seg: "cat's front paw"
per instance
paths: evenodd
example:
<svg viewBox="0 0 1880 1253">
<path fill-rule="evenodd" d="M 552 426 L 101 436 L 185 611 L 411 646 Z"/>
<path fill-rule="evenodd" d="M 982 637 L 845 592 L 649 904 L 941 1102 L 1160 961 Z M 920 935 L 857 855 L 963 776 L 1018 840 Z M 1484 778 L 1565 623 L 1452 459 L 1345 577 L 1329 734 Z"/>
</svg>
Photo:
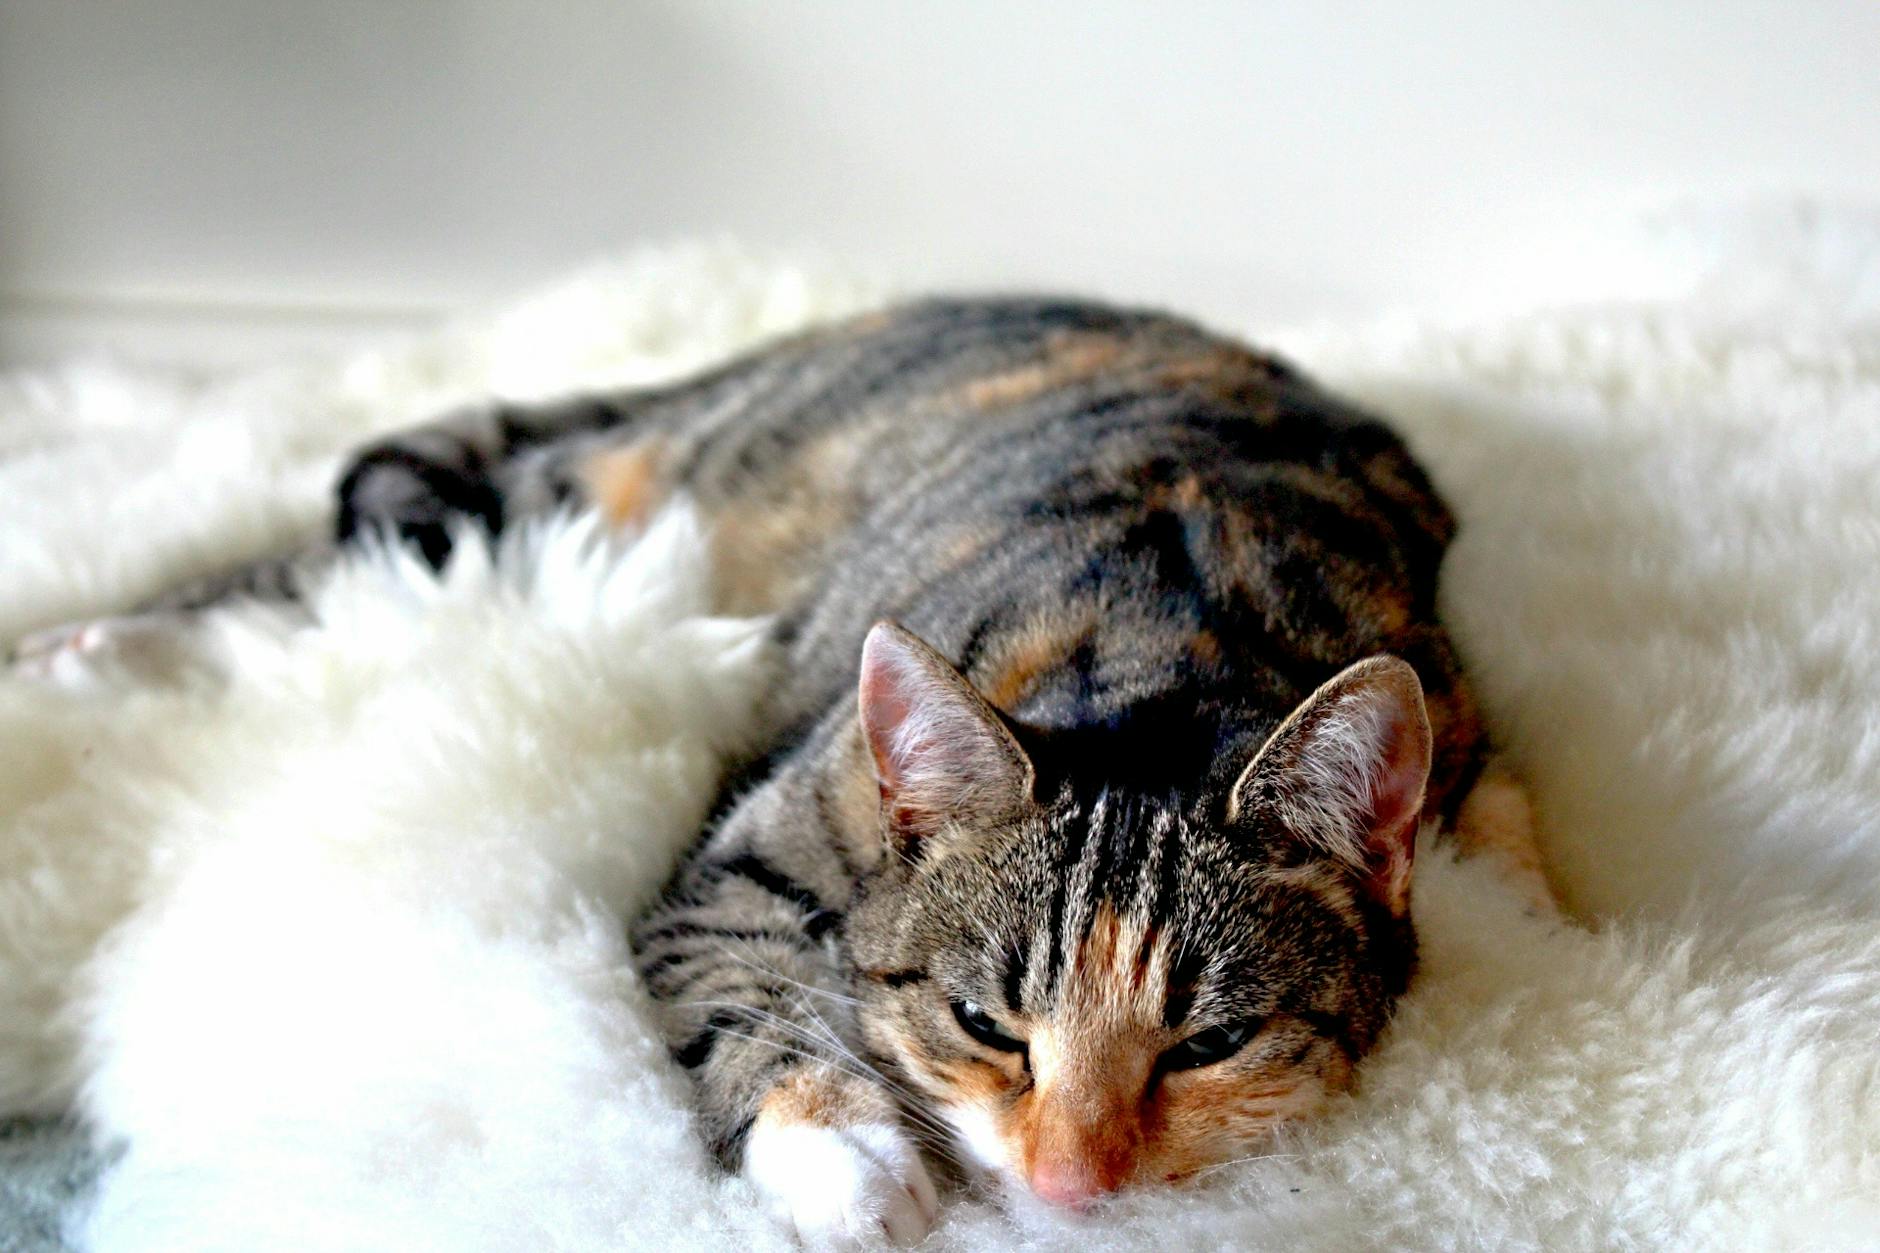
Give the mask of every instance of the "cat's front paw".
<svg viewBox="0 0 1880 1253">
<path fill-rule="evenodd" d="M 855 1248 L 887 1242 L 907 1246 L 918 1242 L 931 1230 L 938 1210 L 935 1190 L 915 1144 L 903 1129 L 890 1122 L 869 1122 L 837 1127 L 766 1115 L 753 1126 L 746 1149 L 743 1171 L 775 1211 L 788 1220 L 809 1248 Z"/>
</svg>

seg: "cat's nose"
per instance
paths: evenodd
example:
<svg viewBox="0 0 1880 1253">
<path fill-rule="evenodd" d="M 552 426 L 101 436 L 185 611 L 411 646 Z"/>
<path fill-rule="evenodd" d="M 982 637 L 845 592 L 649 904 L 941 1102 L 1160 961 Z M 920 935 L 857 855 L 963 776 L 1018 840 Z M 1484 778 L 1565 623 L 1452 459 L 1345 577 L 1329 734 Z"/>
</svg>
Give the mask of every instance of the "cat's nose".
<svg viewBox="0 0 1880 1253">
<path fill-rule="evenodd" d="M 1120 1176 L 1113 1178 L 1095 1162 L 1042 1159 L 1033 1165 L 1030 1178 L 1031 1189 L 1039 1198 L 1051 1204 L 1074 1209 L 1083 1208 L 1102 1195 L 1115 1190 L 1121 1182 Z"/>
</svg>

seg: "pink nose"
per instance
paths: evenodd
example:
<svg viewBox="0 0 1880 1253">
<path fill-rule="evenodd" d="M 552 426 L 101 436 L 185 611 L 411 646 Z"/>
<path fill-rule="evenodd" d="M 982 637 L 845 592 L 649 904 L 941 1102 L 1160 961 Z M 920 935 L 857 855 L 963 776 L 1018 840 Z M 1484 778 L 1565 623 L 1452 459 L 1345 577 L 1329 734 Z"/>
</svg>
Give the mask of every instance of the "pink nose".
<svg viewBox="0 0 1880 1253">
<path fill-rule="evenodd" d="M 1118 1181 L 1107 1179 L 1092 1163 L 1070 1163 L 1042 1159 L 1034 1163 L 1029 1184 L 1036 1195 L 1047 1203 L 1074 1209 L 1084 1208 L 1101 1195 L 1115 1189 Z"/>
</svg>

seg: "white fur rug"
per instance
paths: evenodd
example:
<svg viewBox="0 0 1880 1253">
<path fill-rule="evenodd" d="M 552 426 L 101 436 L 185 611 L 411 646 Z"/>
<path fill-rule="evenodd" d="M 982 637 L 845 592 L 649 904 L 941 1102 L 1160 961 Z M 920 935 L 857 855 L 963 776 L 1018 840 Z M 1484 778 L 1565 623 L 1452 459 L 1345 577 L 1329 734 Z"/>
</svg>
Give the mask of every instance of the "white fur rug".
<svg viewBox="0 0 1880 1253">
<path fill-rule="evenodd" d="M 1185 1191 L 1135 1195 L 1086 1220 L 966 1196 L 945 1207 L 938 1248 L 1880 1248 L 1880 290 L 1880 230 L 1842 223 L 1702 247 L 1678 294 L 1640 303 L 1452 324 L 1418 321 L 1260 336 L 1401 422 L 1465 520 L 1447 575 L 1447 608 L 1505 745 L 1536 786 L 1555 877 L 1588 929 L 1532 920 L 1484 869 L 1425 854 L 1416 890 L 1425 966 L 1357 1096 L 1330 1117 Z M 79 1110 L 102 1141 L 129 1145 L 73 1234 L 98 1250 L 764 1248 L 785 1244 L 739 1183 L 714 1176 L 687 1131 L 684 1087 L 650 1033 L 622 949 L 620 920 L 653 892 L 697 822 L 716 760 L 743 735 L 745 703 L 766 673 L 755 624 L 702 617 L 691 521 L 680 513 L 625 553 L 578 524 L 543 528 L 458 564 L 441 584 L 389 556 L 359 561 L 324 589 L 316 628 L 250 612 L 220 628 L 241 665 L 234 684 L 67 692 L 0 677 L 0 1112 Z M 259 550 L 312 523 L 339 449 L 468 393 L 542 391 L 679 372 L 773 331 L 868 302 L 867 286 L 715 249 L 673 249 L 605 266 L 499 316 L 354 361 L 195 382 L 94 362 L 0 386 L 0 637 L 121 603 L 206 564 Z"/>
</svg>

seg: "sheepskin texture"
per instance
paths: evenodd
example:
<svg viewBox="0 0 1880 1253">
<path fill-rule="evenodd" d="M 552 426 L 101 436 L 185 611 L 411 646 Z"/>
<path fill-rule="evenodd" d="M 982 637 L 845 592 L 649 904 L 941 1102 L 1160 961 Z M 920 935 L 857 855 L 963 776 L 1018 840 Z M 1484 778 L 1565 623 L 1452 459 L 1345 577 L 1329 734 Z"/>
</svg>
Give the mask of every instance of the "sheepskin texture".
<svg viewBox="0 0 1880 1253">
<path fill-rule="evenodd" d="M 1083 1218 L 982 1194 L 949 1197 L 932 1247 L 1108 1250 L 1194 1247 L 1600 1249 L 1880 1248 L 1880 453 L 1880 224 L 1795 218 L 1685 237 L 1650 299 L 1460 322 L 1406 318 L 1362 328 L 1241 328 L 1397 419 L 1464 523 L 1445 576 L 1445 608 L 1508 756 L 1535 787 L 1550 869 L 1575 921 L 1533 917 L 1491 867 L 1420 850 L 1415 895 L 1424 964 L 1355 1097 L 1189 1188 L 1128 1195 Z M 216 628 L 232 680 L 70 692 L 0 678 L 0 1111 L 78 1114 L 116 1157 L 73 1238 L 100 1250 L 771 1248 L 788 1244 L 743 1183 L 714 1174 L 689 1132 L 683 1083 L 652 1034 L 621 945 L 622 917 L 648 901 L 701 816 L 715 764 L 747 735 L 747 697 L 767 672 L 756 625 L 704 616 L 696 525 L 681 511 L 631 548 L 567 520 L 467 554 L 438 581 L 391 553 L 362 557 L 322 589 L 315 624 L 249 611 Z M 339 450 L 372 432 L 488 389 L 517 395 L 673 375 L 776 331 L 875 300 L 869 284 L 713 247 L 653 250 L 595 270 L 504 313 L 349 362 L 193 382 L 97 362 L 0 383 L 0 637 L 117 605 L 214 561 L 261 550 L 314 524 Z"/>
</svg>

